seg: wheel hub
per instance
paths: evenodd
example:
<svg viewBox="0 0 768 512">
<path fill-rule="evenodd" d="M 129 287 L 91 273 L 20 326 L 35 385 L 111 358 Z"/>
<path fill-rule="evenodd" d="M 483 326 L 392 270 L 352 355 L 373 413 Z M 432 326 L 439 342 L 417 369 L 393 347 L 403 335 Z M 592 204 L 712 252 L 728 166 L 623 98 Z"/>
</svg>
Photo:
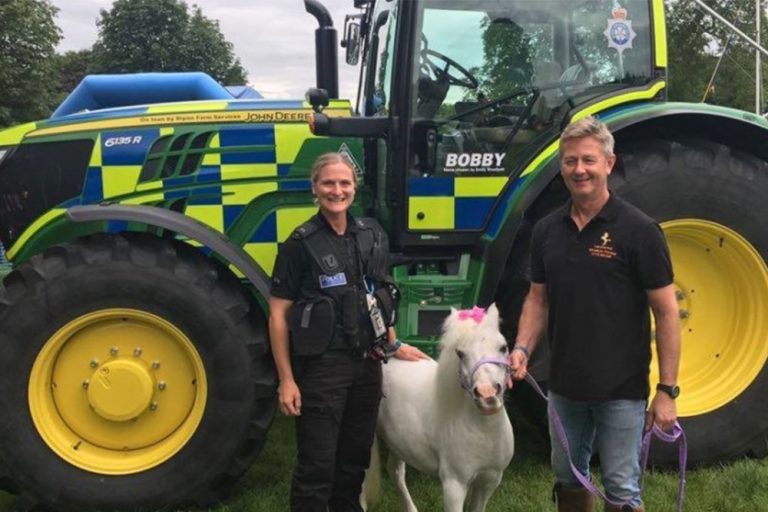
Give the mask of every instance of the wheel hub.
<svg viewBox="0 0 768 512">
<path fill-rule="evenodd" d="M 51 336 L 38 355 L 31 372 L 29 386 L 29 407 L 37 430 L 48 446 L 63 459 L 82 469 L 102 474 L 132 474 L 154 467 L 169 459 L 187 443 L 202 420 L 206 401 L 207 385 L 205 369 L 196 348 L 183 332 L 165 319 L 145 311 L 115 308 L 95 311 L 73 319 Z"/>
<path fill-rule="evenodd" d="M 88 400 L 94 411 L 103 418 L 112 421 L 125 421 L 137 418 L 140 414 L 150 406 L 154 390 L 154 380 L 147 369 L 139 362 L 123 359 L 108 362 L 97 369 L 92 375 L 88 389 Z"/>
</svg>

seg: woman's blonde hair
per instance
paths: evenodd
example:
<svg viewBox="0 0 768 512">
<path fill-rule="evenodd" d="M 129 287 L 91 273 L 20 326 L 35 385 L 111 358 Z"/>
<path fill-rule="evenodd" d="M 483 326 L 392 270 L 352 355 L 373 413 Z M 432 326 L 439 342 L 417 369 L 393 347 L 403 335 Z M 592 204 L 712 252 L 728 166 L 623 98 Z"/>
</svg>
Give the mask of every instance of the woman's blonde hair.
<svg viewBox="0 0 768 512">
<path fill-rule="evenodd" d="M 330 165 L 341 163 L 347 166 L 351 171 L 355 188 L 358 188 L 357 175 L 355 166 L 346 155 L 336 152 L 330 152 L 321 155 L 316 159 L 311 168 L 310 177 L 313 184 L 316 183 L 322 169 Z"/>
</svg>

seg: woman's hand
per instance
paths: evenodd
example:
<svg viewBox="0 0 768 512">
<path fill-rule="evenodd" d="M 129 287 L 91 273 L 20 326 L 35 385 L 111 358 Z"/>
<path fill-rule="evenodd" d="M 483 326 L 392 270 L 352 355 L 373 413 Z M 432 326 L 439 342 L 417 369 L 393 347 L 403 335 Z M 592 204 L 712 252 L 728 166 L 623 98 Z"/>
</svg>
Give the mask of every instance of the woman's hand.
<svg viewBox="0 0 768 512">
<path fill-rule="evenodd" d="M 286 380 L 281 382 L 278 389 L 279 403 L 279 407 L 282 413 L 288 416 L 299 416 L 301 413 L 301 394 L 294 380 Z"/>
<path fill-rule="evenodd" d="M 396 352 L 394 352 L 393 356 L 398 359 L 409 361 L 414 361 L 431 359 L 429 356 L 416 347 L 403 343 L 402 343 Z"/>
</svg>

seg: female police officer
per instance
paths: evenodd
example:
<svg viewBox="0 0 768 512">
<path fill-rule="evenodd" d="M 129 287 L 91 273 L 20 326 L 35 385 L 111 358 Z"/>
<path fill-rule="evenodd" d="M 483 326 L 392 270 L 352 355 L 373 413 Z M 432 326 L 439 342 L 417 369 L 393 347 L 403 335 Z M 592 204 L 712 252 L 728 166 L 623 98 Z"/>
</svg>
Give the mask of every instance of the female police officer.
<svg viewBox="0 0 768 512">
<path fill-rule="evenodd" d="M 388 341 L 397 358 L 413 360 L 427 357 L 417 348 L 397 343 L 392 325 L 394 297 L 388 284 L 388 250 L 386 236 L 377 224 L 352 217 L 348 210 L 354 201 L 357 180 L 353 165 L 340 153 L 328 153 L 318 158 L 311 171 L 312 190 L 320 211 L 296 230 L 281 246 L 275 265 L 270 302 L 270 338 L 279 377 L 279 407 L 284 414 L 296 416 L 298 458 L 292 481 L 290 498 L 292 511 L 360 511 L 359 498 L 364 472 L 368 465 L 381 393 L 381 364 L 374 344 L 376 340 Z"/>
</svg>

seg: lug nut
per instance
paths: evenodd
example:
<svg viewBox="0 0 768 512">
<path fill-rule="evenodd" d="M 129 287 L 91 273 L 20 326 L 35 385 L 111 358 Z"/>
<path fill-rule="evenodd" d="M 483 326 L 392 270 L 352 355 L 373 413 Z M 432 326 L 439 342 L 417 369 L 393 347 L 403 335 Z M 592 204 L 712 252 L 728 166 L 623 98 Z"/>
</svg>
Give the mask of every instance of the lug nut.
<svg viewBox="0 0 768 512">
<path fill-rule="evenodd" d="M 152 368 L 156 370 L 159 369 L 160 365 L 160 362 L 156 360 L 152 362 Z"/>
<path fill-rule="evenodd" d="M 165 381 L 160 381 L 158 384 L 158 388 L 161 392 L 162 391 L 166 388 L 166 384 Z"/>
<path fill-rule="evenodd" d="M 133 354 L 135 357 L 139 357 L 141 356 L 143 351 L 142 350 L 140 347 L 136 347 L 133 352 Z"/>
<path fill-rule="evenodd" d="M 686 319 L 690 317 L 690 313 L 686 310 L 680 310 L 679 315 L 680 319 Z"/>
<path fill-rule="evenodd" d="M 95 358 L 91 360 L 89 364 L 91 368 L 96 368 L 99 364 L 99 360 L 96 358 Z"/>
<path fill-rule="evenodd" d="M 676 292 L 676 299 L 679 301 L 681 301 L 685 299 L 685 295 L 683 291 L 679 290 L 677 291 Z"/>
<path fill-rule="evenodd" d="M 112 356 L 116 356 L 117 355 L 119 351 L 118 347 L 114 346 L 110 348 L 110 353 Z"/>
<path fill-rule="evenodd" d="M 82 384 L 83 389 L 86 389 L 86 391 L 89 387 L 89 380 L 87 379 L 85 379 Z"/>
<path fill-rule="evenodd" d="M 158 407 L 158 403 L 156 401 L 152 401 L 150 405 L 150 410 L 155 411 Z"/>
</svg>

